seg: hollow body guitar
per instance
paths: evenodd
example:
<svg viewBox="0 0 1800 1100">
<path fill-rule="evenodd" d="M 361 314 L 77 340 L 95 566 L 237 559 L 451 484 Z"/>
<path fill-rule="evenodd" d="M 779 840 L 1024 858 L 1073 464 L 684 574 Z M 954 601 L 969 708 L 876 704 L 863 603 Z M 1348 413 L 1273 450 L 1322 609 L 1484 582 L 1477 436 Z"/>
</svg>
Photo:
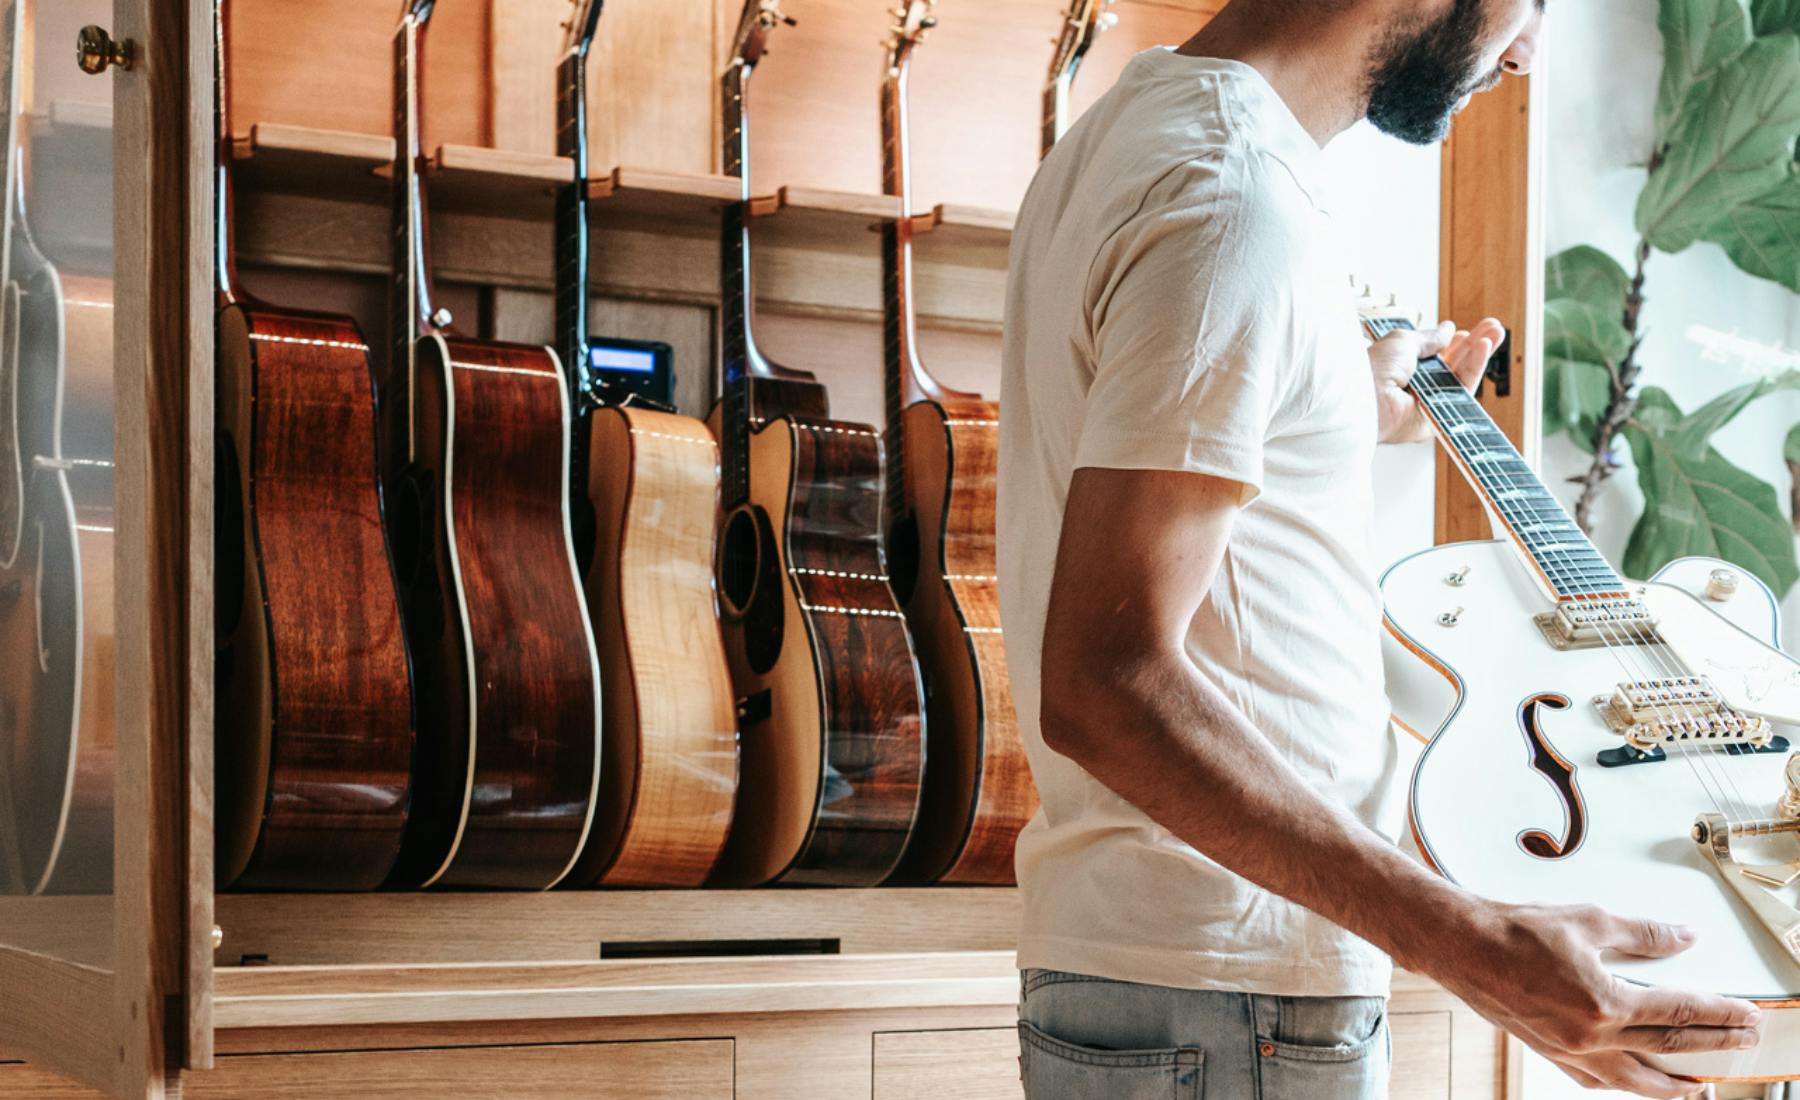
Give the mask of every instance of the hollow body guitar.
<svg viewBox="0 0 1800 1100">
<path fill-rule="evenodd" d="M 31 238 L 24 200 L 24 158 L 16 148 L 22 33 L 21 4 L 0 3 L 0 92 L 6 105 L 0 125 L 5 185 L 0 200 L 0 548 L 0 893 L 103 893 L 111 888 L 113 862 L 114 684 L 112 286 L 105 278 L 61 274 Z"/>
<path fill-rule="evenodd" d="M 1699 931 L 1695 947 L 1669 960 L 1611 960 L 1614 971 L 1634 981 L 1752 998 L 1762 1003 L 1762 1042 L 1751 1050 L 1652 1058 L 1666 1072 L 1700 1080 L 1785 1080 L 1800 1077 L 1800 919 L 1793 883 L 1800 880 L 1800 770 L 1784 733 L 1800 716 L 1800 666 L 1779 650 L 1779 622 L 1773 594 L 1738 568 L 1706 558 L 1677 561 L 1647 584 L 1628 584 L 1613 572 L 1485 413 L 1438 361 L 1422 365 L 1413 385 L 1448 449 L 1505 529 L 1505 540 L 1441 546 L 1401 560 L 1382 580 L 1388 630 L 1388 682 L 1397 720 L 1428 740 L 1411 782 L 1411 820 L 1419 850 L 1440 873 L 1476 893 L 1514 903 L 1597 904 L 1617 913 L 1685 924 Z"/>
<path fill-rule="evenodd" d="M 415 678 L 419 736 L 412 807 L 391 884 L 547 889 L 569 874 L 589 833 L 600 769 L 600 707 L 597 659 L 574 560 L 569 512 L 569 407 L 558 356 L 551 349 L 468 339 L 448 333 L 448 318 L 431 307 L 419 98 L 419 59 L 432 0 L 410 0 L 396 37 L 396 112 L 394 348 L 381 393 L 381 450 L 387 512 Z"/>
<path fill-rule="evenodd" d="M 217 873 L 220 885 L 264 889 L 367 890 L 380 886 L 394 866 L 409 807 L 414 741 L 412 690 L 397 590 L 383 523 L 377 467 L 374 375 L 363 333 L 351 318 L 275 309 L 240 293 L 232 260 L 231 179 L 226 75 L 227 2 L 216 5 L 220 155 L 218 171 L 218 506 L 215 513 L 218 604 L 216 795 Z"/>
<path fill-rule="evenodd" d="M 934 23 L 931 4 L 916 0 L 897 9 L 881 94 L 885 190 L 901 199 L 901 220 L 882 226 L 886 299 L 887 533 L 894 583 L 918 649 L 928 691 L 928 746 L 919 823 L 895 880 L 908 883 L 1011 884 L 1016 837 L 1038 806 L 1011 698 L 998 609 L 995 532 L 999 408 L 977 395 L 948 389 L 931 376 L 917 354 L 913 294 L 912 214 L 907 87 L 912 52 Z"/>
<path fill-rule="evenodd" d="M 603 775 L 594 821 L 584 852 L 568 880 L 572 884 L 684 887 L 704 884 L 719 856 L 731 824 L 738 784 L 738 736 L 731 682 L 721 636 L 713 571 L 719 491 L 718 446 L 703 422 L 668 412 L 605 403 L 590 371 L 586 97 L 586 65 L 602 2 L 588 0 L 571 23 L 571 42 L 559 72 L 559 152 L 573 160 L 576 176 L 558 197 L 557 329 L 573 392 L 572 480 L 577 511 L 592 514 L 593 551 L 581 565 L 599 652 L 603 686 Z"/>
<path fill-rule="evenodd" d="M 887 577 L 881 538 L 882 451 L 874 428 L 830 419 L 824 390 L 810 375 L 772 365 L 758 351 L 751 331 L 750 240 L 744 219 L 749 193 L 744 93 L 771 31 L 783 19 L 771 0 L 749 0 L 738 32 L 736 56 L 724 76 L 726 172 L 744 178 L 744 200 L 723 215 L 724 397 L 709 421 L 722 445 L 724 529 L 719 564 L 726 648 L 739 701 L 744 775 L 734 827 L 714 879 L 721 884 L 875 885 L 890 877 L 902 854 L 918 814 L 925 747 L 923 700 L 911 641 Z"/>
</svg>

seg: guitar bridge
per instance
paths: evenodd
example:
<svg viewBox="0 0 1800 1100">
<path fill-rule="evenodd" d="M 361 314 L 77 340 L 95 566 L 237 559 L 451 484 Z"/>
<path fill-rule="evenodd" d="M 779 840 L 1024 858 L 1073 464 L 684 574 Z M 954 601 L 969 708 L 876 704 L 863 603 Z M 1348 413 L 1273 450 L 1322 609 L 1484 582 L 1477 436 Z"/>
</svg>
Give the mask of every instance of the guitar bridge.
<svg viewBox="0 0 1800 1100">
<path fill-rule="evenodd" d="M 1725 705 L 1724 700 L 1708 681 L 1698 676 L 1666 679 L 1635 681 L 1621 684 L 1611 696 L 1594 696 L 1593 704 L 1610 729 L 1624 738 L 1630 746 L 1644 752 L 1667 744 L 1718 747 L 1741 745 L 1764 749 L 1774 739 L 1774 728 L 1765 718 L 1744 714 Z"/>
<path fill-rule="evenodd" d="M 1562 603 L 1553 611 L 1534 616 L 1534 620 L 1551 646 L 1560 651 L 1600 647 L 1621 643 L 1638 643 L 1658 640 L 1656 633 L 1657 620 L 1639 598 L 1631 597 L 1600 600 L 1588 600 Z"/>
</svg>

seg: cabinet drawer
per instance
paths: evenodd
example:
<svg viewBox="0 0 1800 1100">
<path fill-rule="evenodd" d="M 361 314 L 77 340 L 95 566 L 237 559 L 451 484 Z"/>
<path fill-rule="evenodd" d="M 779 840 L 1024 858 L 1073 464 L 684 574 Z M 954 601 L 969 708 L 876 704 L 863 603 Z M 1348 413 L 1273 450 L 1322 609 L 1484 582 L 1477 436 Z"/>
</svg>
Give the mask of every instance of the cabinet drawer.
<svg viewBox="0 0 1800 1100">
<path fill-rule="evenodd" d="M 1451 1086 L 1452 1019 L 1450 1012 L 1415 1012 L 1390 1015 L 1389 1019 L 1393 1044 L 1393 1062 L 1390 1091 L 1392 1100 L 1448 1100 Z"/>
<path fill-rule="evenodd" d="M 1010 1028 L 985 1028 L 981 1029 L 907 1032 L 876 1032 L 873 1038 L 873 1100 L 1022 1100 L 1017 1030 Z"/>
</svg>

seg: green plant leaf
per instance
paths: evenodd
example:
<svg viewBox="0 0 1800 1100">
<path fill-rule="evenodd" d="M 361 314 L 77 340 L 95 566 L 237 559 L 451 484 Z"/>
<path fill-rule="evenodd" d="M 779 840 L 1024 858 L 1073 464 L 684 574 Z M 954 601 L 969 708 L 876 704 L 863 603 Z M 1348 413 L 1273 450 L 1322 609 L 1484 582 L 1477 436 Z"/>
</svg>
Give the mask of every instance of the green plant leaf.
<svg viewBox="0 0 1800 1100">
<path fill-rule="evenodd" d="M 1622 266 L 1608 254 L 1592 246 L 1580 245 L 1566 250 L 1550 258 L 1546 264 L 1546 298 L 1550 300 L 1569 298 L 1591 305 L 1617 318 L 1623 315 L 1625 299 L 1629 289 L 1630 277 Z"/>
<path fill-rule="evenodd" d="M 1629 539 L 1621 565 L 1628 576 L 1646 577 L 1678 557 L 1698 554 L 1721 557 L 1751 571 L 1783 596 L 1800 577 L 1793 530 L 1782 514 L 1774 488 L 1728 461 L 1710 445 L 1698 456 L 1686 455 L 1676 441 L 1683 418 L 1665 392 L 1647 386 L 1640 396 L 1638 412 L 1623 430 L 1634 456 L 1646 506 Z"/>
<path fill-rule="evenodd" d="M 1800 424 L 1797 424 L 1790 432 L 1786 438 L 1784 446 L 1784 458 L 1791 464 L 1800 465 Z"/>
<path fill-rule="evenodd" d="M 1679 253 L 1737 206 L 1773 191 L 1790 175 L 1796 133 L 1800 131 L 1800 36 L 1785 34 L 1758 39 L 1694 82 L 1688 90 L 1679 118 L 1668 135 L 1663 158 L 1641 192 L 1636 211 L 1636 225 L 1655 248 Z"/>
<path fill-rule="evenodd" d="M 1758 35 L 1768 35 L 1786 32 L 1800 33 L 1800 0 L 1752 0 L 1751 7 L 1754 33 Z"/>
<path fill-rule="evenodd" d="M 1720 244 L 1738 267 L 1749 274 L 1774 281 L 1800 293 L 1800 174 L 1791 169 L 1786 179 L 1771 192 L 1733 207 L 1706 231 L 1706 239 Z"/>
<path fill-rule="evenodd" d="M 1661 143 L 1675 128 L 1687 102 L 1689 90 L 1694 83 L 1751 42 L 1751 24 L 1741 0 L 1661 0 L 1658 22 L 1664 41 L 1664 62 L 1655 115 L 1655 129 Z M 1783 3 L 1794 3 L 1800 0 L 1779 0 Z M 1780 6 L 1771 0 L 1768 6 Z"/>
<path fill-rule="evenodd" d="M 1579 360 L 1603 367 L 1617 368 L 1629 351 L 1631 340 L 1617 313 L 1572 298 L 1560 298 L 1546 302 L 1544 325 L 1546 356 Z"/>
<path fill-rule="evenodd" d="M 1709 447 L 1712 437 L 1751 404 L 1765 396 L 1778 391 L 1800 389 L 1800 373 L 1792 370 L 1732 388 L 1720 394 L 1694 412 L 1683 417 L 1668 430 L 1668 436 L 1672 443 L 1681 450 L 1684 458 L 1699 459 Z"/>
<path fill-rule="evenodd" d="M 1591 454 L 1595 431 L 1611 397 L 1611 378 L 1604 367 L 1576 359 L 1545 357 L 1545 415 L 1543 431 L 1547 434 L 1568 430 L 1570 440 Z"/>
</svg>

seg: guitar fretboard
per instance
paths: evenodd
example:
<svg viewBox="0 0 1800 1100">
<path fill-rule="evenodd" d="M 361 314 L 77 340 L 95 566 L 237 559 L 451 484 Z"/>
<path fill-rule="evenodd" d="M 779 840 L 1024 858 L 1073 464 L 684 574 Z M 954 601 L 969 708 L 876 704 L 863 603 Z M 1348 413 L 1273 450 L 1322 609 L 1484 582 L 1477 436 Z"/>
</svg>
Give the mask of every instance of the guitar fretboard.
<svg viewBox="0 0 1800 1100">
<path fill-rule="evenodd" d="M 587 136 L 585 51 L 578 49 L 569 52 L 558 72 L 558 153 L 574 161 L 574 178 L 558 192 L 556 203 L 556 327 L 558 351 L 562 356 L 570 390 L 571 409 L 579 413 L 591 406 L 594 390 L 588 354 L 589 341 L 588 312 L 590 289 L 590 246 L 588 219 L 589 150 Z"/>
<path fill-rule="evenodd" d="M 1464 388 L 1441 358 L 1421 362 L 1410 387 L 1440 432 L 1443 442 L 1516 542 L 1532 561 L 1560 600 L 1582 600 L 1625 595 L 1627 586 L 1565 510 L 1481 404 Z M 1377 338 L 1392 331 L 1411 327 L 1407 322 L 1382 319 L 1368 322 L 1369 332 Z"/>
<path fill-rule="evenodd" d="M 721 242 L 722 364 L 721 454 L 723 506 L 728 510 L 749 500 L 749 468 L 750 389 L 756 352 L 751 326 L 751 263 L 749 234 L 746 219 L 751 187 L 747 169 L 748 135 L 744 97 L 752 67 L 739 58 L 728 67 L 722 79 L 723 173 L 741 180 L 740 201 L 727 206 L 722 215 Z"/>
<path fill-rule="evenodd" d="M 427 5 L 421 15 L 410 11 L 403 19 L 395 38 L 394 134 L 396 149 L 391 214 L 392 233 L 390 386 L 385 388 L 405 404 L 404 419 L 407 435 L 406 458 L 414 457 L 416 440 L 411 409 L 416 370 L 416 340 L 430 327 L 429 262 L 424 236 L 426 215 L 420 125 L 420 53 L 425 23 L 431 11 Z"/>
<path fill-rule="evenodd" d="M 1043 97 L 1040 148 L 1040 158 L 1047 156 L 1068 130 L 1069 102 L 1076 70 L 1080 62 L 1078 55 L 1061 71 L 1054 74 L 1044 90 Z"/>
<path fill-rule="evenodd" d="M 899 221 L 883 225 L 884 329 L 885 466 L 886 470 L 885 512 L 890 531 L 903 518 L 906 498 L 902 422 L 906 406 L 926 395 L 931 386 L 918 357 L 914 333 L 913 258 L 910 221 L 912 214 L 907 97 L 907 69 L 903 66 L 889 76 L 882 89 L 883 166 L 884 193 L 900 198 Z"/>
</svg>

